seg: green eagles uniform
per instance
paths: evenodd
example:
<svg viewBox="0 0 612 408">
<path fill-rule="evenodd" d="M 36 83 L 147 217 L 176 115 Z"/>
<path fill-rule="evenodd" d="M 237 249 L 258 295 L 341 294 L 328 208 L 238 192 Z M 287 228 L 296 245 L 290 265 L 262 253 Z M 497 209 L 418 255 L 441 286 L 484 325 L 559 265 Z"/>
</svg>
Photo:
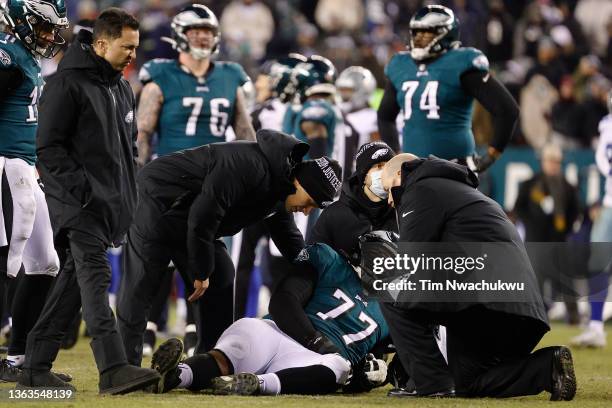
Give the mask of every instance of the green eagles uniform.
<svg viewBox="0 0 612 408">
<path fill-rule="evenodd" d="M 36 163 L 36 132 L 38 121 L 37 103 L 42 91 L 43 83 L 39 61 L 33 55 L 16 37 L 6 33 L 0 33 L 0 69 L 6 69 L 17 67 L 22 71 L 24 79 L 20 87 L 0 102 L 0 156 L 11 158 L 20 158 L 32 165 Z"/>
<path fill-rule="evenodd" d="M 225 132 L 227 127 L 233 120 L 237 89 L 250 79 L 239 64 L 228 62 L 213 62 L 205 76 L 199 79 L 190 73 L 175 60 L 156 59 L 146 63 L 142 68 L 139 75 L 142 83 L 155 82 L 160 88 L 163 95 L 163 105 L 161 110 L 157 129 L 159 140 L 157 155 L 163 155 L 177 151 L 217 142 L 225 142 Z"/>
<path fill-rule="evenodd" d="M 302 262 L 309 262 L 318 272 L 318 279 L 316 287 L 312 296 L 305 308 L 306 313 L 316 329 L 325 335 L 340 349 L 342 356 L 348 359 L 353 365 L 365 357 L 376 344 L 388 337 L 389 331 L 377 301 L 365 297 L 359 278 L 353 269 L 342 257 L 326 244 L 315 244 L 305 248 L 298 258 Z"/>
<path fill-rule="evenodd" d="M 488 71 L 489 65 L 486 56 L 475 48 L 459 48 L 450 50 L 426 64 L 414 60 L 408 52 L 400 52 L 393 57 L 385 69 L 385 74 L 396 89 L 397 101 L 402 110 L 404 122 L 403 133 L 403 151 L 423 157 L 432 154 L 445 159 L 464 158 L 474 153 L 475 144 L 471 128 L 472 120 L 473 98 L 463 91 L 460 79 L 462 74 L 471 70 Z"/>
<path fill-rule="evenodd" d="M 283 132 L 290 134 L 302 141 L 308 142 L 306 134 L 302 131 L 301 126 L 302 122 L 306 121 L 310 121 L 323 124 L 327 130 L 327 142 L 328 148 L 327 155 L 331 156 L 333 151 L 335 135 L 335 130 L 338 119 L 337 113 L 332 104 L 326 100 L 322 99 L 313 99 L 305 102 L 302 106 L 296 110 L 292 107 L 287 109 L 283 122 Z"/>
</svg>

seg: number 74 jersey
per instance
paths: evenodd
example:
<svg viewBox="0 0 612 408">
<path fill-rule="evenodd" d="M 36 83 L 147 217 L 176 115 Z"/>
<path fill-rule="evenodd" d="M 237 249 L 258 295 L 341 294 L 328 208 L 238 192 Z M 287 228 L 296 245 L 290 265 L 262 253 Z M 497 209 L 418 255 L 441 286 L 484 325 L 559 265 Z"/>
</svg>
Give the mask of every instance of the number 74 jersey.
<svg viewBox="0 0 612 408">
<path fill-rule="evenodd" d="M 303 262 L 309 262 L 318 272 L 318 280 L 313 294 L 305 308 L 306 313 L 316 329 L 328 337 L 340 350 L 342 355 L 354 365 L 367 355 L 377 343 L 381 342 L 389 336 L 388 326 L 381 312 L 379 304 L 375 299 L 367 298 L 363 291 L 360 280 L 356 273 L 346 260 L 326 244 L 319 243 L 306 247 L 298 258 Z"/>
<path fill-rule="evenodd" d="M 472 70 L 488 71 L 489 65 L 486 56 L 475 48 L 460 48 L 450 50 L 428 63 L 413 60 L 408 52 L 401 52 L 393 56 L 384 72 L 396 90 L 397 102 L 401 109 L 404 121 L 403 134 L 403 151 L 422 157 L 432 154 L 445 159 L 464 158 L 474 153 L 475 145 L 472 130 L 473 97 L 464 91 L 461 84 L 461 76 L 466 72 Z"/>
<path fill-rule="evenodd" d="M 36 160 L 36 133 L 38 122 L 37 104 L 43 87 L 43 83 L 39 61 L 23 45 L 17 38 L 9 34 L 0 32 L 0 69 L 7 69 L 18 68 L 23 74 L 23 80 L 20 86 L 0 102 L 0 156 L 15 158 L 21 158 L 33 166 Z"/>
<path fill-rule="evenodd" d="M 226 129 L 231 123 L 234 113 L 237 89 L 250 79 L 238 63 L 218 61 L 212 63 L 206 75 L 200 78 L 193 75 L 175 59 L 156 59 L 145 63 L 138 76 L 143 83 L 154 82 L 160 87 L 163 95 L 163 104 L 159 117 L 157 130 L 159 138 L 157 153 L 160 155 L 217 142 L 224 142 Z"/>
</svg>

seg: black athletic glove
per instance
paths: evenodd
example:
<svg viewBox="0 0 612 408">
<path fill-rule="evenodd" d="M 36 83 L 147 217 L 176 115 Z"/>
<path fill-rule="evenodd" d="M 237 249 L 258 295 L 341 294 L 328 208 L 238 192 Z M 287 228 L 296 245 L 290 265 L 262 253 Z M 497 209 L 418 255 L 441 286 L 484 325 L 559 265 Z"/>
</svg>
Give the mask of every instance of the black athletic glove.
<svg viewBox="0 0 612 408">
<path fill-rule="evenodd" d="M 340 351 L 336 345 L 328 338 L 323 334 L 317 331 L 314 337 L 307 342 L 306 347 L 310 350 L 316 352 L 320 354 L 327 354 L 340 353 Z"/>
<path fill-rule="evenodd" d="M 481 173 L 487 170 L 490 166 L 494 164 L 494 163 L 501 154 L 501 153 L 494 148 L 489 146 L 487 153 L 483 156 L 475 155 L 473 159 L 475 166 L 475 170 L 477 173 Z"/>
</svg>

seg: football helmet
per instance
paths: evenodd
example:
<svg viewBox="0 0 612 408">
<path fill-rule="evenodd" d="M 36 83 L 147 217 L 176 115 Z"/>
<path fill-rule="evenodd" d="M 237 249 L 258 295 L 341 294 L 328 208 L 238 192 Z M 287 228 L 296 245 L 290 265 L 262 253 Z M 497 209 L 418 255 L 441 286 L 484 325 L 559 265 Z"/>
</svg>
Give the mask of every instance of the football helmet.
<svg viewBox="0 0 612 408">
<path fill-rule="evenodd" d="M 377 279 L 385 276 L 375 272 L 373 266 L 374 262 L 374 258 L 394 258 L 398 253 L 398 248 L 397 243 L 399 240 L 399 235 L 391 231 L 378 230 L 365 233 L 359 237 L 358 248 L 355 248 L 351 254 L 344 254 L 362 280 L 363 283 L 366 288 L 370 284 Z"/>
<path fill-rule="evenodd" d="M 206 6 L 199 4 L 192 4 L 181 10 L 172 20 L 171 24 L 172 34 L 172 38 L 162 37 L 163 40 L 171 44 L 176 51 L 190 53 L 194 58 L 200 60 L 208 58 L 215 53 L 218 49 L 220 39 L 219 24 L 218 20 L 214 13 Z M 191 28 L 210 28 L 213 32 L 213 40 L 212 44 L 209 48 L 191 47 L 186 32 Z"/>
<path fill-rule="evenodd" d="M 306 57 L 298 53 L 290 53 L 289 55 L 274 62 L 269 68 L 269 74 L 271 78 L 271 86 L 274 94 L 283 104 L 291 101 L 294 99 L 297 92 L 296 84 L 293 78 L 293 69 L 299 64 L 304 63 L 308 60 Z"/>
<path fill-rule="evenodd" d="M 6 0 L 2 12 L 2 16 L 5 24 L 10 27 L 15 36 L 33 53 L 45 58 L 52 58 L 60 51 L 65 42 L 64 38 L 61 36 L 60 31 L 68 28 L 68 20 L 66 16 L 66 9 L 64 0 Z M 53 40 L 48 41 L 40 36 L 40 32 L 49 32 L 53 34 Z"/>
<path fill-rule="evenodd" d="M 336 89 L 334 84 L 336 77 L 336 70 L 332 62 L 327 58 L 317 55 L 313 55 L 304 63 L 297 65 L 294 71 L 294 75 L 301 101 L 312 95 L 319 94 L 335 95 Z"/>
<path fill-rule="evenodd" d="M 410 44 L 410 53 L 413 59 L 419 61 L 435 57 L 447 51 L 460 45 L 459 38 L 459 22 L 452 10 L 446 7 L 438 5 L 429 5 L 420 9 L 411 19 L 409 25 L 411 35 Z M 425 31 L 434 33 L 434 38 L 423 48 L 417 48 L 414 42 L 414 38 L 419 31 Z"/>
<path fill-rule="evenodd" d="M 351 66 L 342 71 L 335 83 L 336 89 L 347 89 L 351 91 L 350 96 L 348 98 L 340 91 L 340 96 L 344 104 L 347 103 L 353 108 L 361 108 L 367 106 L 377 86 L 376 80 L 371 72 L 366 68 L 359 66 Z"/>
</svg>

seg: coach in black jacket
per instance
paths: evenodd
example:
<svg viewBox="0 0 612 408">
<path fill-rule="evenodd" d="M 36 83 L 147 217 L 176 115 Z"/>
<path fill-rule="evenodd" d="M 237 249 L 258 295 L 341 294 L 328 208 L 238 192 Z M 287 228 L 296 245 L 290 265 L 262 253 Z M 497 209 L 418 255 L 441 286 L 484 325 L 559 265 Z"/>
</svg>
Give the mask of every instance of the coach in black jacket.
<svg viewBox="0 0 612 408">
<path fill-rule="evenodd" d="M 272 130 L 259 130 L 256 136 L 257 142 L 240 141 L 214 144 L 186 150 L 158 158 L 143 168 L 137 177 L 140 195 L 136 218 L 129 231 L 124 256 L 124 265 L 117 312 L 120 330 L 130 364 L 137 365 L 141 363 L 143 334 L 151 302 L 167 269 L 168 262 L 172 260 L 193 292 L 188 300 L 196 301 L 208 287 L 210 277 L 210 287 L 198 303 L 196 320 L 199 342 L 197 349 L 206 350 L 213 348 L 219 336 L 233 322 L 233 290 L 234 268 L 221 237 L 234 235 L 245 227 L 264 219 L 273 238 L 286 259 L 293 260 L 304 246 L 303 239 L 290 213 L 300 211 L 307 214 L 315 207 L 324 207 L 330 204 L 340 185 L 340 167 L 336 162 L 324 157 L 316 160 L 302 161 L 309 148 L 308 144 L 300 142 L 294 137 Z"/>
<path fill-rule="evenodd" d="M 449 368 L 454 378 L 457 395 L 467 397 L 507 397 L 537 394 L 545 390 L 551 393 L 551 400 L 570 400 L 575 396 L 576 384 L 570 350 L 564 347 L 549 347 L 530 353 L 549 329 L 545 311 L 534 273 L 519 235 L 499 205 L 476 189 L 478 182 L 477 176 L 466 167 L 433 157 L 421 159 L 409 154 L 402 154 L 389 161 L 383 170 L 383 186 L 391 192 L 389 201 L 395 206 L 399 222 L 400 241 L 408 242 L 506 242 L 519 249 L 520 258 L 513 277 L 516 281 L 525 283 L 524 302 L 460 303 L 397 302 L 383 304 L 383 311 L 402 362 L 420 358 L 419 339 L 429 323 L 444 324 L 447 328 L 447 348 Z M 418 390 L 421 379 L 416 371 L 414 378 Z M 487 270 L 495 275 L 497 268 Z M 444 292 L 440 292 L 441 297 L 447 296 Z"/>
<path fill-rule="evenodd" d="M 84 319 L 92 338 L 91 345 L 100 375 L 100 393 L 123 393 L 146 387 L 160 378 L 156 371 L 129 366 L 108 300 L 111 272 L 105 251 L 111 244 L 121 241 L 129 226 L 136 204 L 136 188 L 133 152 L 137 131 L 134 115 L 135 100 L 129 83 L 122 78 L 122 72 L 133 59 L 139 42 L 138 21 L 120 9 L 107 9 L 96 20 L 93 35 L 84 29 L 59 64 L 58 72 L 46 85 L 40 104 L 40 118 L 37 136 L 38 168 L 43 181 L 56 243 L 67 254 L 64 266 L 37 323 L 28 336 L 24 369 L 19 383 L 24 387 L 70 387 L 49 371 L 59 350 L 63 334 L 82 306 Z"/>
</svg>

